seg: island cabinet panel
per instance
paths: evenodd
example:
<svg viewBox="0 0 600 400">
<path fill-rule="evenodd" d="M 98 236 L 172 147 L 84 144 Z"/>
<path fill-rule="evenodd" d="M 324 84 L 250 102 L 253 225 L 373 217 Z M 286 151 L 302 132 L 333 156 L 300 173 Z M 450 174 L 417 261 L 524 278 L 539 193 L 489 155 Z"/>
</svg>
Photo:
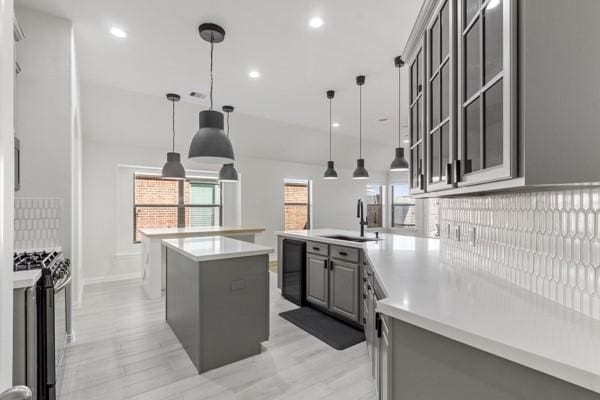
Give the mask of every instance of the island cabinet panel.
<svg viewBox="0 0 600 400">
<path fill-rule="evenodd" d="M 391 348 L 382 358 L 391 356 L 391 361 L 388 365 L 388 390 L 392 390 L 392 399 L 398 400 L 411 399 L 435 399 L 456 400 L 475 399 L 498 400 L 587 400 L 598 399 L 598 394 L 540 372 L 407 323 L 396 319 L 390 319 L 392 326 Z"/>
<path fill-rule="evenodd" d="M 564 185 L 597 183 L 600 160 L 595 153 L 600 143 L 600 137 L 597 133 L 597 106 L 600 101 L 600 91 L 590 89 L 600 87 L 600 77 L 589 73 L 589 66 L 600 63 L 600 53 L 588 50 L 596 47 L 600 29 L 597 18 L 600 13 L 600 3 L 596 0 L 580 0 L 574 8 L 571 1 L 554 0 L 425 0 L 403 53 L 406 61 L 409 86 L 407 112 L 409 117 L 411 194 L 421 197 L 437 197 L 550 185 Z"/>
<path fill-rule="evenodd" d="M 199 371 L 202 372 L 223 366 L 261 352 L 261 342 L 268 340 L 269 334 L 269 294 L 268 255 L 256 255 L 196 262 L 168 247 L 167 252 L 167 292 L 166 317 L 168 323 Z"/>
</svg>

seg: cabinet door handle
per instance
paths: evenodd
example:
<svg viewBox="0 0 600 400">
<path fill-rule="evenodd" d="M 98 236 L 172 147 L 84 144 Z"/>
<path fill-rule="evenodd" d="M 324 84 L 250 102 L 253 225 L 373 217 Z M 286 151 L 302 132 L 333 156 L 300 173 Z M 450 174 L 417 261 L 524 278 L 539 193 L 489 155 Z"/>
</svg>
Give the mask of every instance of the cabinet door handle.
<svg viewBox="0 0 600 400">
<path fill-rule="evenodd" d="M 330 260 L 329 263 L 330 270 L 333 271 L 333 266 L 334 262 Z"/>
<path fill-rule="evenodd" d="M 453 181 L 456 182 L 460 182 L 461 171 L 460 170 L 461 166 L 460 164 L 460 160 L 454 160 L 453 163 L 453 173 L 454 173 L 453 177 Z"/>
<path fill-rule="evenodd" d="M 367 278 L 365 277 L 362 278 L 363 282 L 367 282 Z"/>
<path fill-rule="evenodd" d="M 348 253 L 346 252 L 339 252 L 339 255 L 344 256 L 348 256 Z"/>
<path fill-rule="evenodd" d="M 363 299 L 366 299 L 367 297 L 367 295 L 365 294 L 363 294 Z"/>
<path fill-rule="evenodd" d="M 366 325 L 366 319 L 364 316 L 362 320 L 364 325 L 365 323 Z"/>
<path fill-rule="evenodd" d="M 328 267 L 328 260 L 326 260 L 328 259 L 324 260 L 324 269 L 327 269 Z"/>
<path fill-rule="evenodd" d="M 446 166 L 446 184 L 452 184 L 452 163 L 448 163 Z"/>
<path fill-rule="evenodd" d="M 379 313 L 376 313 L 376 321 L 375 326 L 377 333 L 377 337 L 381 339 L 382 333 L 381 318 Z"/>
</svg>

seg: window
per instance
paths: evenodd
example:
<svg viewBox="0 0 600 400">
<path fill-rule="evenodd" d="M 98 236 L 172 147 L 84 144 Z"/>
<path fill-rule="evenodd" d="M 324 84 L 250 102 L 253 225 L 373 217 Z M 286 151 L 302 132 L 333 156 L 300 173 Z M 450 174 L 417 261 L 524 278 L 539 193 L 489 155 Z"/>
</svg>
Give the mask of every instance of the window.
<svg viewBox="0 0 600 400">
<path fill-rule="evenodd" d="M 367 228 L 377 228 L 383 226 L 383 187 L 380 185 L 367 185 Z"/>
<path fill-rule="evenodd" d="M 310 181 L 298 181 L 286 180 L 284 183 L 284 209 L 285 207 L 284 224 L 285 230 L 297 230 L 310 229 Z"/>
<path fill-rule="evenodd" d="M 409 187 L 405 184 L 391 184 L 392 212 L 392 227 L 413 227 L 416 225 L 415 216 L 415 200 L 409 196 Z"/>
<path fill-rule="evenodd" d="M 135 175 L 134 181 L 134 243 L 139 243 L 141 239 L 139 230 L 145 228 L 212 226 L 222 224 L 222 205 L 221 186 L 216 180 L 206 179 L 166 180 L 156 176 Z"/>
</svg>

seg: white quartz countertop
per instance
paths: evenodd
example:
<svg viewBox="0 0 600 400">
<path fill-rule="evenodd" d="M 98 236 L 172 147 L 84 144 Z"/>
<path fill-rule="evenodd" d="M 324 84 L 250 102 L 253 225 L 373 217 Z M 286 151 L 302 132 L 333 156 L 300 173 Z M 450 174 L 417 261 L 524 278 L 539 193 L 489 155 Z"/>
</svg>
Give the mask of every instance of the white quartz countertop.
<svg viewBox="0 0 600 400">
<path fill-rule="evenodd" d="M 504 281 L 443 264 L 439 260 L 439 240 L 388 234 L 380 234 L 382 240 L 377 242 L 355 243 L 323 238 L 324 235 L 343 234 L 358 237 L 358 232 L 334 230 L 278 231 L 278 235 L 298 239 L 313 240 L 363 249 L 376 277 L 387 297 L 377 303 L 377 310 L 382 313 L 474 347 L 600 393 L 600 322 Z"/>
<path fill-rule="evenodd" d="M 274 251 L 272 248 L 226 237 L 220 236 L 211 236 L 209 237 L 179 238 L 177 239 L 163 239 L 161 243 L 196 262 L 251 256 L 268 254 Z"/>
<path fill-rule="evenodd" d="M 222 234 L 232 234 L 259 233 L 265 231 L 265 228 L 236 226 L 206 226 L 204 227 L 167 228 L 148 228 L 140 229 L 141 234 L 150 237 L 162 238 L 171 237 L 211 236 Z"/>
<path fill-rule="evenodd" d="M 35 286 L 41 276 L 41 269 L 34 269 L 36 270 L 17 271 L 13 273 L 13 288 L 16 289 L 31 287 Z"/>
</svg>

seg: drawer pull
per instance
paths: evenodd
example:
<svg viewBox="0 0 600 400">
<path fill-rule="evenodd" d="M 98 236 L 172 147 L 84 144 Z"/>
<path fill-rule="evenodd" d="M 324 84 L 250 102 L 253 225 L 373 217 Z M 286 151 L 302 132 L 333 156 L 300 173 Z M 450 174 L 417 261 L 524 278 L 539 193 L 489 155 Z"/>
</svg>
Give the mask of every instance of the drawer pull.
<svg viewBox="0 0 600 400">
<path fill-rule="evenodd" d="M 320 251 L 320 248 L 318 247 L 313 247 L 311 248 L 315 251 Z"/>
<path fill-rule="evenodd" d="M 367 278 L 365 277 L 362 278 L 363 282 L 367 282 Z"/>
<path fill-rule="evenodd" d="M 346 252 L 341 252 L 340 250 L 339 255 L 344 256 L 348 256 L 348 253 Z"/>
<path fill-rule="evenodd" d="M 363 294 L 363 299 L 366 299 L 367 297 L 367 295 L 365 294 Z"/>
</svg>

